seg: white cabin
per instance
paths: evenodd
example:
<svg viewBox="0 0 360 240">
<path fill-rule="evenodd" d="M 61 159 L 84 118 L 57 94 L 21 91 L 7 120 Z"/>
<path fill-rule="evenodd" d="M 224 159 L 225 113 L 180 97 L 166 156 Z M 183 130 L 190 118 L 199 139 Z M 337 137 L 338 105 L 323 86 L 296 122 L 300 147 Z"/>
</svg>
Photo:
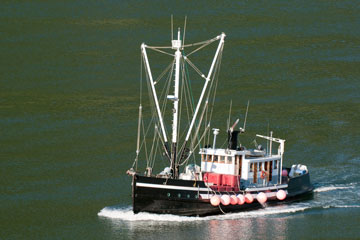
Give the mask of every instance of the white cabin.
<svg viewBox="0 0 360 240">
<path fill-rule="evenodd" d="M 201 159 L 201 173 L 212 173 L 230 175 L 240 176 L 241 182 L 246 185 L 255 185 L 278 184 L 280 182 L 282 157 L 284 146 L 284 140 L 280 140 L 280 144 L 277 154 L 266 153 L 265 151 L 256 149 L 250 150 L 219 149 L 213 148 L 204 148 L 200 149 Z M 271 139 L 274 141 L 280 139 Z M 256 135 L 262 137 L 264 136 L 258 135 Z"/>
</svg>

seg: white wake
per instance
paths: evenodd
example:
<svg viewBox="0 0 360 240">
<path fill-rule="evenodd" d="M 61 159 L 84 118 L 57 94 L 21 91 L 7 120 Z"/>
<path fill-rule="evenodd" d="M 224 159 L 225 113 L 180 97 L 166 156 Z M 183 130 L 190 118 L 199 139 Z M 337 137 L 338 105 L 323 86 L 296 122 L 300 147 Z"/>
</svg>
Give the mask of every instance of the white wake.
<svg viewBox="0 0 360 240">
<path fill-rule="evenodd" d="M 236 213 L 231 213 L 222 215 L 218 215 L 205 217 L 191 217 L 179 216 L 167 214 L 162 214 L 142 213 L 134 214 L 131 207 L 106 207 L 101 210 L 97 215 L 100 216 L 114 219 L 118 219 L 126 221 L 153 221 L 176 222 L 205 221 L 217 219 L 218 220 L 234 219 L 249 218 L 253 218 L 261 216 L 273 215 L 280 214 L 286 214 L 304 211 L 305 210 L 311 208 L 311 205 L 307 204 L 297 204 L 292 206 L 290 205 L 284 205 L 280 206 L 268 207 L 261 209 Z"/>
<path fill-rule="evenodd" d="M 314 192 L 325 192 L 337 190 L 350 189 L 352 189 L 356 187 L 352 184 L 349 184 L 349 186 L 338 185 L 326 186 L 320 187 L 315 189 Z"/>
<path fill-rule="evenodd" d="M 321 195 L 315 196 L 314 200 L 304 202 L 284 204 L 285 205 L 271 206 L 256 210 L 233 213 L 204 217 L 189 217 L 166 214 L 156 214 L 141 212 L 143 213 L 134 214 L 131 206 L 111 206 L 103 208 L 98 214 L 98 216 L 132 222 L 137 221 L 147 221 L 170 222 L 186 222 L 197 221 L 220 220 L 235 219 L 252 218 L 279 215 L 287 215 L 305 211 L 309 209 L 349 208 L 360 208 L 360 204 L 353 202 L 353 193 L 358 194 L 358 187 L 355 182 L 354 183 L 346 184 L 331 185 L 319 187 L 314 190 L 315 193 L 319 193 Z M 326 196 L 327 192 L 336 191 L 338 190 L 343 191 L 347 189 L 350 190 L 352 194 L 349 193 L 345 194 L 343 198 L 335 197 L 334 198 Z M 323 197 L 320 193 L 326 193 Z"/>
</svg>

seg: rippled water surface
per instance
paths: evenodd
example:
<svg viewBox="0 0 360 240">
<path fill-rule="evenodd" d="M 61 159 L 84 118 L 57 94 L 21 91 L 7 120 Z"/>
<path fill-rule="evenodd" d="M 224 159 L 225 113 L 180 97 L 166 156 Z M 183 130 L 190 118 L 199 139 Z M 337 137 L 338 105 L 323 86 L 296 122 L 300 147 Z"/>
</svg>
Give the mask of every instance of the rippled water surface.
<svg viewBox="0 0 360 240">
<path fill-rule="evenodd" d="M 19 1 L 3 1 L 0 13 L 0 192 L 0 239 L 162 239 L 166 237 L 174 239 L 218 239 L 228 235 L 236 239 L 322 239 L 359 239 L 360 205 L 360 81 L 360 7 L 358 1 L 195 1 L 191 2 L 145 1 Z M 141 213 L 135 216 L 131 210 L 131 179 L 124 174 L 135 158 L 137 118 L 139 95 L 140 46 L 142 42 L 152 45 L 170 45 L 170 14 L 174 14 L 175 27 L 182 27 L 184 15 L 188 15 L 186 42 L 196 42 L 211 38 L 223 32 L 227 34 L 212 127 L 220 128 L 219 142 L 223 141 L 230 99 L 233 99 L 233 113 L 242 119 L 248 98 L 251 102 L 246 135 L 239 140 L 250 147 L 256 133 L 266 134 L 269 127 L 275 136 L 286 139 L 286 165 L 302 163 L 307 165 L 316 188 L 312 199 L 287 205 L 270 206 L 256 211 L 201 218 Z M 161 60 L 154 57 L 154 72 L 160 69 Z M 193 89 L 199 89 L 202 83 L 193 82 Z M 164 169 L 163 161 L 158 163 L 156 170 Z M 212 55 L 205 55 L 198 60 L 208 60 Z"/>
</svg>

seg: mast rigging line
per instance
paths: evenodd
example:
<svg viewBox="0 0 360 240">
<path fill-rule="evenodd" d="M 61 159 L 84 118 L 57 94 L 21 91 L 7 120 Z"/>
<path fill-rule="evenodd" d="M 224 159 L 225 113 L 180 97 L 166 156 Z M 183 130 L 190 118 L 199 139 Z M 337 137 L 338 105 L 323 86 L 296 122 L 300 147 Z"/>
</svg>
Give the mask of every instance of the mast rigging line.
<svg viewBox="0 0 360 240">
<path fill-rule="evenodd" d="M 209 109 L 210 109 L 210 116 L 208 120 L 206 117 L 205 123 L 205 125 L 207 121 L 207 126 L 210 126 L 210 123 L 212 118 L 213 110 L 215 99 L 218 83 L 221 63 L 222 57 L 223 45 L 222 45 L 217 59 L 216 60 L 214 68 L 214 73 L 211 77 L 210 82 L 211 80 L 211 83 L 207 92 L 206 101 L 202 113 L 201 112 L 199 123 L 195 123 L 196 127 L 195 133 L 191 135 L 190 146 L 190 155 L 186 158 L 186 162 L 191 156 L 196 148 L 194 148 L 194 143 L 198 135 L 205 112 L 207 113 Z M 187 140 L 185 140 L 185 141 L 181 147 L 181 150 L 179 154 L 180 156 L 178 163 L 180 165 L 181 165 L 185 162 L 181 162 L 181 156 L 185 150 L 187 142 Z M 211 105 L 209 103 L 209 99 L 213 100 L 211 101 Z M 212 96 L 210 99 L 210 95 Z M 201 142 L 201 140 L 198 141 Z"/>
<path fill-rule="evenodd" d="M 188 140 L 196 118 L 198 112 L 203 98 L 207 88 L 208 83 L 209 83 L 212 72 L 216 61 L 219 56 L 219 51 L 221 50 L 221 46 L 222 46 L 224 42 L 225 35 L 224 33 L 219 36 L 216 38 L 220 38 L 220 41 L 214 57 L 213 61 L 209 70 L 208 75 L 206 78 L 206 80 L 203 88 L 194 114 L 188 131 L 186 136 L 185 141 L 187 141 Z"/>
<path fill-rule="evenodd" d="M 149 126 L 145 126 L 144 115 L 139 108 L 139 122 L 144 136 L 139 147 L 140 138 L 138 137 L 136 164 L 138 160 L 140 150 L 145 146 L 145 152 L 147 163 L 147 167 L 152 167 L 155 161 L 159 142 L 159 138 L 164 147 L 166 155 L 169 160 L 171 165 L 175 163 L 173 171 L 189 160 L 194 151 L 206 136 L 210 127 L 210 123 L 213 112 L 215 97 L 217 90 L 221 60 L 224 43 L 225 34 L 223 33 L 214 38 L 204 41 L 196 43 L 184 45 L 185 37 L 182 40 L 182 44 L 176 46 L 177 50 L 174 55 L 160 49 L 174 49 L 174 45 L 170 47 L 154 46 L 141 45 L 141 51 L 142 55 L 140 79 L 140 108 L 143 108 L 142 103 L 142 87 L 143 69 L 144 69 L 147 82 L 151 109 L 156 110 L 153 111 Z M 173 97 L 177 104 L 181 104 L 176 114 L 181 113 L 186 106 L 187 118 L 181 127 L 181 118 L 176 119 L 175 131 L 173 125 L 173 153 L 169 150 L 168 145 L 167 132 L 164 123 L 164 116 L 167 106 L 168 100 L 174 100 L 170 97 Z M 219 39 L 219 43 L 214 56 L 206 77 L 195 65 L 188 57 Z M 146 49 L 146 48 L 174 57 L 170 64 L 161 73 L 154 82 Z M 190 79 L 188 72 L 187 64 L 191 66 L 205 81 L 195 108 L 194 100 L 192 95 Z M 177 92 L 174 96 L 168 95 L 171 85 L 171 81 L 174 76 L 174 68 L 177 72 L 175 81 L 181 81 L 180 96 Z M 155 121 L 154 135 L 151 147 L 148 152 L 147 142 L 151 141 L 147 136 L 151 126 Z M 179 53 L 179 51 L 191 46 L 199 46 L 187 55 Z M 155 86 L 163 79 L 165 79 L 159 99 Z M 196 139 L 199 139 L 199 132 L 202 125 L 204 120 L 205 129 L 196 145 Z M 190 151 L 188 155 L 185 148 L 190 136 Z M 179 134 L 182 127 L 186 128 L 188 125 L 188 130 Z M 182 147 L 178 146 L 180 139 L 184 140 Z M 204 107 L 199 117 L 198 113 L 202 105 Z M 180 29 L 178 32 L 178 41 L 180 41 Z M 208 112 L 210 112 L 210 118 L 207 120 Z M 195 131 L 192 135 L 192 131 L 195 126 Z M 182 79 L 177 79 L 180 74 Z M 207 100 L 204 106 L 204 98 Z M 203 119 L 205 114 L 207 119 Z M 176 152 L 177 147 L 180 151 Z M 200 122 L 197 120 L 200 116 Z M 175 161 L 172 162 L 173 156 Z M 189 112 L 192 116 L 190 118 Z"/>
<path fill-rule="evenodd" d="M 217 40 L 219 40 L 215 38 L 213 39 L 199 43 L 200 44 L 196 44 L 190 45 L 193 46 L 201 45 L 201 46 L 192 51 L 188 54 L 185 56 L 188 57 L 205 47 L 209 45 Z M 154 51 L 168 55 L 174 57 L 175 55 L 171 53 L 169 53 L 165 51 L 159 50 L 162 49 L 168 49 L 172 47 L 162 47 L 148 46 L 146 45 L 145 47 Z M 189 45 L 185 45 L 187 46 L 183 46 L 182 49 L 182 51 L 184 47 L 189 47 L 191 46 Z"/>
<path fill-rule="evenodd" d="M 201 135 L 200 141 L 198 141 L 197 145 L 193 148 L 196 149 L 202 140 L 206 135 L 209 129 L 210 129 L 210 125 L 207 125 L 207 126 L 204 131 L 202 137 Z M 190 158 L 193 153 L 194 152 L 190 152 L 190 153 L 186 160 L 185 160 L 180 164 L 178 165 L 180 166 L 184 165 Z"/>
<path fill-rule="evenodd" d="M 160 81 L 169 70 L 172 66 L 174 63 L 174 61 L 172 61 L 166 68 L 158 77 L 154 82 L 154 86 L 155 85 L 160 82 Z"/>
<path fill-rule="evenodd" d="M 208 42 L 204 44 L 198 48 L 194 50 L 188 54 L 187 55 L 188 57 L 194 53 L 198 51 L 207 46 L 213 42 L 215 41 L 211 41 L 209 42 Z"/>
<path fill-rule="evenodd" d="M 199 123 L 197 124 L 195 133 L 193 134 L 191 138 L 190 149 L 191 154 L 189 155 L 185 161 L 187 161 L 195 150 L 198 145 L 198 143 L 194 149 L 194 144 L 202 123 L 204 114 L 209 110 L 210 110 L 210 115 L 208 120 L 205 120 L 205 124 L 207 121 L 207 126 L 210 126 L 210 124 L 212 117 L 215 100 L 217 89 L 219 77 L 222 56 L 223 44 L 222 46 L 219 55 L 214 68 L 214 73 L 212 77 L 211 82 L 207 95 L 206 99 L 207 99 L 200 117 Z M 186 144 L 186 140 L 180 149 L 184 150 Z M 210 94 L 212 97 L 211 102 L 209 101 L 210 97 Z M 178 164 L 182 166 L 184 162 L 180 163 Z M 179 159 L 179 163 L 181 160 L 183 159 Z M 198 141 L 201 142 L 201 140 Z"/>
<path fill-rule="evenodd" d="M 190 44 L 182 45 L 181 49 L 189 47 L 201 45 L 211 43 L 220 39 L 221 37 L 221 35 L 219 35 L 211 39 L 195 43 Z M 153 46 L 145 45 L 146 48 L 164 49 L 172 49 L 172 46 Z"/>
<path fill-rule="evenodd" d="M 173 74 L 174 61 L 172 61 L 161 75 L 157 79 L 158 83 L 166 73 L 167 71 L 169 74 L 167 78 L 167 82 L 164 86 L 161 92 L 159 99 L 164 99 L 161 108 L 162 112 L 164 112 L 166 107 L 167 101 L 167 95 L 169 91 L 171 85 L 171 81 Z M 152 93 L 150 90 L 151 87 L 149 77 L 147 71 L 146 73 L 148 88 L 148 92 L 152 109 L 154 109 L 152 120 L 150 122 L 146 131 L 146 133 L 144 129 L 144 137 L 145 139 L 148 132 L 154 119 L 160 120 L 156 117 L 156 111 L 155 107 L 154 98 L 152 97 Z M 154 154 L 157 154 L 152 151 L 151 152 L 147 154 L 149 159 L 148 161 L 149 161 L 148 165 L 152 165 L 152 159 L 154 158 Z M 170 157 L 167 151 L 165 151 L 167 157 L 170 161 Z M 165 144 L 161 137 L 159 136 L 164 147 L 166 145 Z M 157 128 L 157 132 L 160 133 L 158 129 Z M 155 84 L 157 82 L 154 82 L 154 86 Z M 144 142 L 143 140 L 142 145 Z"/>
<path fill-rule="evenodd" d="M 199 74 L 202 78 L 206 79 L 205 75 L 192 63 L 188 57 L 184 57 L 185 61 Z"/>
<path fill-rule="evenodd" d="M 142 44 L 141 49 L 142 49 L 142 53 L 144 57 L 145 61 L 145 64 L 149 78 L 151 84 L 151 88 L 156 107 L 157 112 L 161 128 L 163 133 L 164 141 L 165 143 L 168 142 L 162 116 L 160 111 L 159 106 L 158 100 L 155 88 L 153 81 L 150 67 L 147 56 L 145 44 Z"/>
<path fill-rule="evenodd" d="M 199 124 L 198 124 L 194 134 L 191 140 L 190 146 L 190 150 L 192 154 L 196 148 L 194 148 L 194 143 L 201 127 L 201 122 L 206 111 L 207 113 L 208 107 L 208 100 L 206 100 L 204 106 L 203 105 L 203 110 L 200 116 Z M 182 148 L 183 150 L 186 146 L 186 143 L 185 141 Z M 191 156 L 189 155 L 187 159 Z M 208 125 L 210 126 L 210 122 Z M 201 140 L 200 138 L 199 143 Z M 180 161 L 182 160 L 181 158 Z"/>
<path fill-rule="evenodd" d="M 157 48 L 151 47 L 147 47 L 147 48 L 161 53 L 174 57 L 175 55 L 164 51 L 160 50 Z"/>
<path fill-rule="evenodd" d="M 212 88 L 213 90 L 213 92 L 212 96 L 213 96 L 210 108 L 210 114 L 208 123 L 210 124 L 210 123 L 212 119 L 213 111 L 215 103 L 215 97 L 217 92 L 217 88 L 219 79 L 219 73 L 220 75 L 222 57 L 223 49 L 224 45 L 222 45 L 221 51 L 220 51 L 218 60 L 216 64 L 216 70 L 214 73 L 213 81 L 211 83 L 210 89 L 208 93 L 207 99 L 209 99 Z M 215 83 L 215 87 L 213 88 L 213 84 Z"/>
<path fill-rule="evenodd" d="M 146 168 L 148 168 L 151 164 L 153 157 L 154 146 L 156 141 L 156 133 L 155 135 L 154 133 L 153 140 L 151 148 L 149 155 L 149 159 L 148 159 Z M 155 129 L 156 125 L 155 124 L 154 131 L 156 131 Z M 154 157 L 155 159 L 155 156 Z"/>
<path fill-rule="evenodd" d="M 132 167 L 133 169 L 135 165 L 135 170 L 137 170 L 138 156 L 139 158 L 140 148 L 140 140 L 141 130 L 142 106 L 142 78 L 143 68 L 142 61 L 143 63 L 142 54 L 140 54 L 140 74 L 139 83 L 140 87 L 139 92 L 140 92 L 139 101 L 139 113 L 137 138 L 137 143 L 136 156 Z"/>
<path fill-rule="evenodd" d="M 173 60 L 168 66 L 166 70 L 158 77 L 158 81 L 156 82 L 154 82 L 154 84 L 158 83 L 166 73 L 167 72 L 168 72 L 168 76 L 167 77 L 166 82 L 161 92 L 159 99 L 163 99 L 161 108 L 161 112 L 165 112 L 168 100 L 167 96 L 169 92 L 171 85 L 171 81 L 173 76 L 173 72 L 175 63 L 175 60 Z M 167 151 L 165 151 L 165 153 L 169 161 L 171 160 L 171 157 Z M 159 136 L 160 138 L 163 146 L 165 146 L 165 144 L 160 135 Z M 156 110 L 153 105 L 154 112 L 154 116 Z M 160 133 L 158 129 L 157 127 L 157 131 Z M 149 128 L 150 126 L 152 124 L 149 124 Z M 156 154 L 156 153 L 157 152 L 153 153 Z"/>
<path fill-rule="evenodd" d="M 149 89 L 151 89 L 149 77 L 147 71 L 146 73 L 146 77 L 147 81 L 146 82 L 148 86 L 147 89 L 148 89 L 148 93 L 150 105 L 152 109 L 154 109 L 150 123 L 149 123 L 146 132 L 144 129 L 144 139 L 142 143 L 143 144 L 146 139 L 147 134 L 151 126 L 153 121 L 156 119 L 159 124 L 160 124 L 159 118 L 157 117 L 156 113 L 156 109 L 154 99 L 152 96 L 152 91 Z M 162 91 L 160 96 L 164 96 L 162 95 L 166 92 L 165 89 L 167 89 L 167 92 L 170 86 L 170 82 L 166 85 L 164 87 Z M 167 151 L 165 151 L 167 156 L 168 158 L 169 156 L 169 155 Z M 140 148 L 140 149 L 142 148 L 142 144 Z M 165 101 L 164 106 L 166 103 Z M 165 147 L 165 142 L 164 145 Z M 166 129 L 165 130 L 166 132 Z"/>
</svg>

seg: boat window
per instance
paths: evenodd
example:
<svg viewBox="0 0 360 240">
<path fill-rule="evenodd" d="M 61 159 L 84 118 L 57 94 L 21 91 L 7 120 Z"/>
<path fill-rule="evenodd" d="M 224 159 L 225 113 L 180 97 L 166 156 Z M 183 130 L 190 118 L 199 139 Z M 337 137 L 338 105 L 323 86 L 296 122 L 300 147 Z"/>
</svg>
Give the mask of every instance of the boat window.
<svg viewBox="0 0 360 240">
<path fill-rule="evenodd" d="M 250 166 L 250 172 L 253 172 L 253 163 L 251 163 Z"/>
<path fill-rule="evenodd" d="M 232 158 L 233 157 L 229 156 L 227 158 L 227 163 L 230 164 L 232 163 Z"/>
<path fill-rule="evenodd" d="M 212 160 L 212 156 L 211 155 L 207 155 L 206 158 L 207 161 L 211 161 Z"/>
<path fill-rule="evenodd" d="M 204 154 L 201 154 L 201 161 L 204 161 L 205 159 L 205 158 Z"/>
<path fill-rule="evenodd" d="M 261 172 L 262 170 L 262 163 L 258 163 L 257 166 L 258 172 Z"/>
<path fill-rule="evenodd" d="M 241 176 L 242 170 L 242 156 L 241 155 L 239 156 L 240 155 L 236 156 L 237 161 L 236 159 L 236 161 L 238 165 L 239 172 L 238 175 Z"/>
<path fill-rule="evenodd" d="M 277 169 L 277 162 L 279 161 L 275 160 L 274 162 L 274 166 L 273 169 Z"/>
<path fill-rule="evenodd" d="M 225 161 L 225 156 L 219 156 L 220 159 L 219 160 L 220 163 L 224 163 Z"/>
<path fill-rule="evenodd" d="M 218 162 L 218 157 L 219 156 L 215 155 L 213 157 L 213 162 Z"/>
<path fill-rule="evenodd" d="M 265 162 L 264 170 L 267 171 L 268 170 L 268 166 L 270 162 Z"/>
</svg>

